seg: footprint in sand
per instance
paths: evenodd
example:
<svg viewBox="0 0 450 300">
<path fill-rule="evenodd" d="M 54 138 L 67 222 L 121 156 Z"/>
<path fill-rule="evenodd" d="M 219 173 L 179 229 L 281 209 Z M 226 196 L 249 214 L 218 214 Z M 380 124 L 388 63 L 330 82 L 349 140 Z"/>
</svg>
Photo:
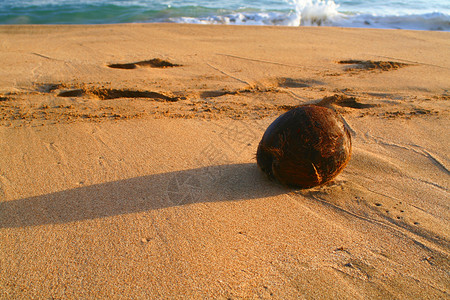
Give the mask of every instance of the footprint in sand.
<svg viewBox="0 0 450 300">
<path fill-rule="evenodd" d="M 382 61 L 362 60 L 342 60 L 337 62 L 340 64 L 346 64 L 351 66 L 346 68 L 346 71 L 364 71 L 375 70 L 386 71 L 398 69 L 403 67 L 410 66 L 410 64 L 403 63 L 392 61 Z"/>
<path fill-rule="evenodd" d="M 62 91 L 57 95 L 60 97 L 79 97 L 87 95 L 89 96 L 93 96 L 101 100 L 106 100 L 122 98 L 145 98 L 158 100 L 170 102 L 175 102 L 180 100 L 182 98 L 176 97 L 168 96 L 161 93 L 149 91 L 145 91 L 122 89 L 116 89 L 94 88 L 84 88 L 80 89 L 77 89 Z"/>
<path fill-rule="evenodd" d="M 148 60 L 130 63 L 123 63 L 109 64 L 108 67 L 118 69 L 135 69 L 138 67 L 162 68 L 176 67 L 180 66 L 182 66 L 178 64 L 174 64 L 166 60 L 158 59 L 160 58 L 156 58 L 154 59 Z"/>
</svg>

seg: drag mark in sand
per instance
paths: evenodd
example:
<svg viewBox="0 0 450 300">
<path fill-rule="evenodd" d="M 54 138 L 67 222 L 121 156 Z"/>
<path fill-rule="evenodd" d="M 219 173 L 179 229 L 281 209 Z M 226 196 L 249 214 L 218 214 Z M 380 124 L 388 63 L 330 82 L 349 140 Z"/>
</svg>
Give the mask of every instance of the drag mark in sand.
<svg viewBox="0 0 450 300">
<path fill-rule="evenodd" d="M 242 57 L 240 56 L 227 54 L 217 53 L 217 55 L 225 56 L 238 59 L 250 61 L 265 63 L 270 64 L 285 66 L 289 67 L 293 67 L 298 68 L 302 66 L 297 65 L 283 64 L 285 63 L 276 62 L 265 60 L 257 59 Z"/>
<path fill-rule="evenodd" d="M 434 155 L 433 155 L 426 149 L 417 145 L 404 145 L 396 143 L 388 142 L 379 137 L 372 136 L 368 135 L 368 137 L 372 138 L 374 141 L 376 143 L 383 146 L 393 147 L 413 152 L 429 159 L 432 163 L 434 165 L 439 169 L 446 175 L 450 175 L 450 172 L 448 168 Z"/>
<path fill-rule="evenodd" d="M 238 78 L 234 76 L 229 74 L 222 70 L 214 66 L 209 63 L 206 62 L 207 65 L 217 71 L 223 74 L 240 82 L 249 85 L 247 86 L 251 86 L 253 85 L 248 82 L 244 80 Z"/>
<path fill-rule="evenodd" d="M 450 175 L 450 172 L 448 168 L 434 156 L 426 150 L 422 150 L 423 154 L 432 162 L 444 172 L 445 174 Z"/>
<path fill-rule="evenodd" d="M 54 58 L 41 54 L 34 52 L 30 53 L 37 56 L 38 56 L 45 59 L 50 60 L 56 61 L 67 62 L 64 60 Z"/>
</svg>

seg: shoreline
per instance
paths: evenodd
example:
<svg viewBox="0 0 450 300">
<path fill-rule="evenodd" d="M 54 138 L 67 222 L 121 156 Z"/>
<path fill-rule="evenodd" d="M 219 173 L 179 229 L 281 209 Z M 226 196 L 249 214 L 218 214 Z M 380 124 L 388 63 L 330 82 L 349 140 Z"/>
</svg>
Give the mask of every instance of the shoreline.
<svg viewBox="0 0 450 300">
<path fill-rule="evenodd" d="M 297 26 L 285 25 L 271 25 L 263 24 L 259 25 L 249 24 L 203 24 L 187 23 L 165 22 L 125 22 L 123 23 L 106 23 L 98 24 L 92 23 L 60 24 L 56 23 L 54 24 L 0 24 L 0 28 L 3 27 L 100 27 L 104 26 L 108 27 L 115 26 L 178 26 L 211 27 L 228 27 L 271 28 L 281 28 L 285 29 L 290 28 L 294 30 L 297 29 L 335 29 L 363 30 L 388 31 L 400 31 L 423 32 L 450 33 L 449 31 L 439 30 L 414 29 L 392 28 L 374 28 L 352 27 L 342 26 L 320 25 L 321 26 L 313 25 L 301 25 Z"/>
</svg>

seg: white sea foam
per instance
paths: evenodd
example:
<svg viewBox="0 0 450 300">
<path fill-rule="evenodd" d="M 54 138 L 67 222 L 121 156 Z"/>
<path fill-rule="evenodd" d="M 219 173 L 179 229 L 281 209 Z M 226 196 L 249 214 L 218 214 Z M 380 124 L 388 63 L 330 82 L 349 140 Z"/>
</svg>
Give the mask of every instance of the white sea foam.
<svg viewBox="0 0 450 300">
<path fill-rule="evenodd" d="M 290 3 L 294 5 L 295 9 L 295 18 L 292 19 L 291 26 L 308 25 L 331 25 L 334 20 L 338 19 L 341 14 L 338 11 L 338 5 L 336 5 L 334 1 L 312 0 L 291 0 Z"/>
<path fill-rule="evenodd" d="M 201 17 L 187 17 L 169 18 L 170 22 L 202 24 L 252 25 L 272 25 L 295 26 L 329 26 L 350 27 L 373 28 L 401 29 L 450 31 L 450 15 L 443 13 L 408 14 L 404 15 L 384 15 L 349 13 L 343 13 L 338 11 L 339 7 L 334 1 L 312 0 L 291 0 L 290 3 L 295 7 L 289 12 L 243 12 L 221 15 L 217 15 Z"/>
</svg>

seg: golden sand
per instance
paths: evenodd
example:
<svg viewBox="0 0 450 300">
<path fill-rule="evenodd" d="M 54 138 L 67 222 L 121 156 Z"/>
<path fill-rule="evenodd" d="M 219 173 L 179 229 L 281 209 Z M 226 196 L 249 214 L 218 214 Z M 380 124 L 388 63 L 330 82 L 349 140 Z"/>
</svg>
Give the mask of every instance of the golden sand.
<svg viewBox="0 0 450 300">
<path fill-rule="evenodd" d="M 0 299 L 148 299 L 165 298 L 266 299 L 320 298 L 339 299 L 443 299 L 449 297 L 449 167 L 450 32 L 324 28 L 305 28 L 162 24 L 90 26 L 0 26 Z M 289 189 L 269 181 L 256 166 L 255 151 L 266 127 L 280 114 L 299 104 L 326 102 L 342 114 L 352 131 L 353 153 L 349 164 L 335 180 L 324 186 L 303 190 Z"/>
</svg>

